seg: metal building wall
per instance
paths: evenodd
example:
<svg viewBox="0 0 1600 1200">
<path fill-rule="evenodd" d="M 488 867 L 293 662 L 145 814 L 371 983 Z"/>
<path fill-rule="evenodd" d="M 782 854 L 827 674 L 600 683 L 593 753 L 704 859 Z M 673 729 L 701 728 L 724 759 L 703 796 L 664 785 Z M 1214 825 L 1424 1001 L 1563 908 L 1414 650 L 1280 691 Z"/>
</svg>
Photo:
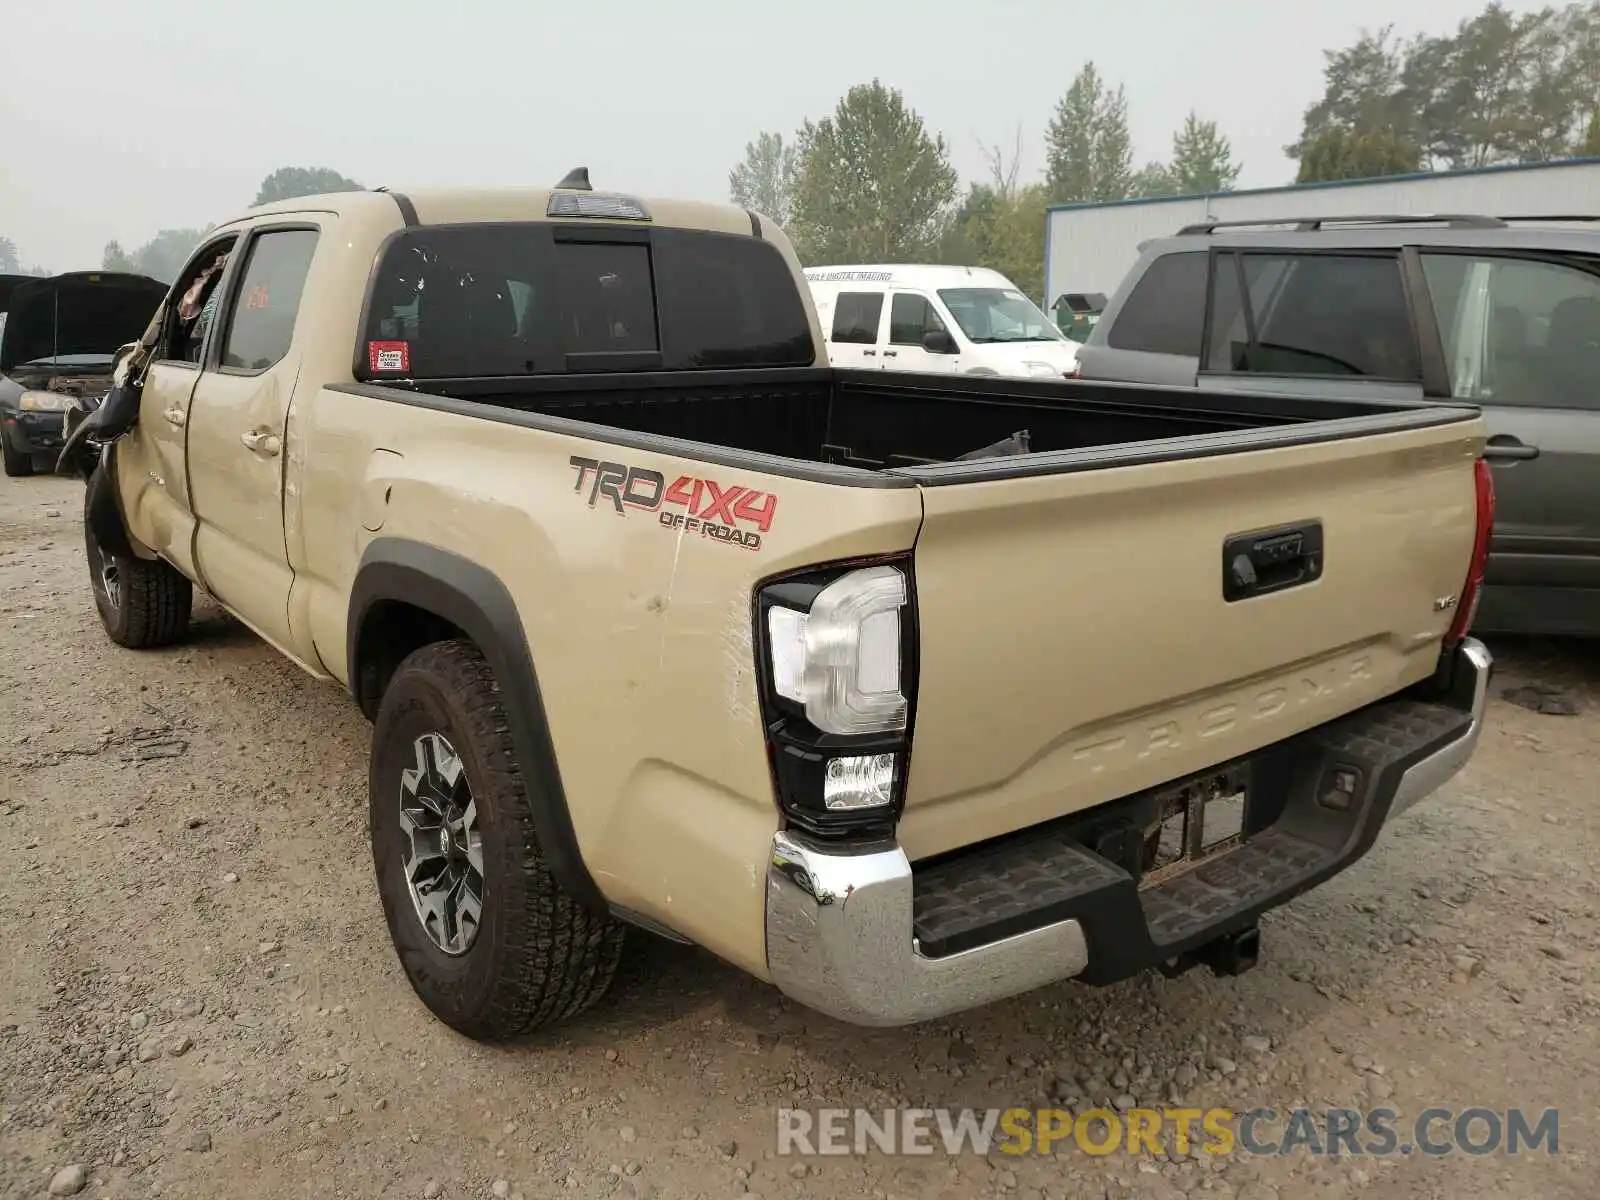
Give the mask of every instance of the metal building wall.
<svg viewBox="0 0 1600 1200">
<path fill-rule="evenodd" d="M 1478 213 L 1495 215 L 1600 213 L 1600 159 L 1586 159 L 1546 165 L 1506 167 L 1243 191 L 1224 194 L 1054 207 L 1046 215 L 1046 305 L 1068 290 L 1112 294 L 1136 259 L 1141 241 L 1171 234 L 1184 225 L 1208 219 L 1228 220 L 1375 214 Z"/>
</svg>

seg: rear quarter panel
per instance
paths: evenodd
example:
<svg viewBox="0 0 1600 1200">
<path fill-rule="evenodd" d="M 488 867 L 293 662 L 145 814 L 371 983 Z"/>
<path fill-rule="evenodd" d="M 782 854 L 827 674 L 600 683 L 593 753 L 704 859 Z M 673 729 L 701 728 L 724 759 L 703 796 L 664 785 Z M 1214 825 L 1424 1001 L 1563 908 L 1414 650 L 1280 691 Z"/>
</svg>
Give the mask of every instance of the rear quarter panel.
<svg viewBox="0 0 1600 1200">
<path fill-rule="evenodd" d="M 364 547 L 374 536 L 401 537 L 452 550 L 497 575 L 514 597 L 538 677 L 571 816 L 586 865 L 609 901 L 651 916 L 755 974 L 765 976 L 764 870 L 778 821 L 756 691 L 752 591 L 770 574 L 830 559 L 907 550 L 914 541 L 922 507 L 915 487 L 846 487 L 696 461 L 685 455 L 623 448 L 597 441 L 325 388 L 301 409 L 304 575 L 309 581 L 306 609 L 320 659 L 344 678 L 348 597 Z M 658 509 L 616 509 L 572 463 L 573 457 L 659 471 L 669 485 L 683 476 L 766 492 L 777 502 L 757 550 L 662 524 Z"/>
</svg>

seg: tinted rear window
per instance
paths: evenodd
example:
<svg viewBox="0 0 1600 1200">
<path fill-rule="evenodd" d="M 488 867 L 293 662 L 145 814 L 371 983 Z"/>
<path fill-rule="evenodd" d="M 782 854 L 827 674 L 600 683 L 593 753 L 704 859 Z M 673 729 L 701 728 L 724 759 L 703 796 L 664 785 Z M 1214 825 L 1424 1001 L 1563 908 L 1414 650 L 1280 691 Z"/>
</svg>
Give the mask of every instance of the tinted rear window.
<svg viewBox="0 0 1600 1200">
<path fill-rule="evenodd" d="M 1211 372 L 1292 375 L 1352 375 L 1411 382 L 1420 379 L 1420 364 L 1397 256 L 1384 254 L 1318 254 L 1251 252 L 1219 255 L 1213 287 L 1212 337 L 1203 369 Z M 1248 313 L 1241 292 L 1241 275 Z"/>
<path fill-rule="evenodd" d="M 645 353 L 658 351 L 655 296 L 650 249 L 647 244 L 561 243 L 554 245 L 556 286 L 553 305 L 536 306 L 535 319 L 546 319 L 559 309 L 563 348 L 567 354 Z M 519 325 L 527 323 L 526 312 Z"/>
<path fill-rule="evenodd" d="M 773 245 L 749 237 L 672 229 L 628 230 L 521 223 L 409 229 L 389 244 L 375 273 L 360 363 L 362 377 L 446 378 L 540 374 L 593 370 L 701 369 L 811 365 L 815 354 L 807 311 L 786 261 Z"/>
<path fill-rule="evenodd" d="M 1115 316 L 1106 343 L 1116 349 L 1195 357 L 1200 355 L 1203 333 L 1208 256 L 1204 250 L 1169 253 L 1153 261 Z"/>
<path fill-rule="evenodd" d="M 872 345 L 876 344 L 884 300 L 883 292 L 869 292 L 861 293 L 841 292 L 836 298 L 830 339 L 835 343 Z"/>
</svg>

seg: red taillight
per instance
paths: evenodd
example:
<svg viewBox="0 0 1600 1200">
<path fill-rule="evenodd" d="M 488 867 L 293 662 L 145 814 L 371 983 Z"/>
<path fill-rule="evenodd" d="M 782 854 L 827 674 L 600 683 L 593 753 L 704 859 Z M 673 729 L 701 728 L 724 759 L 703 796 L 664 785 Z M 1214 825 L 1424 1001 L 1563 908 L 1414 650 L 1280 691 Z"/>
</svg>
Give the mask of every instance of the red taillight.
<svg viewBox="0 0 1600 1200">
<path fill-rule="evenodd" d="M 1475 464 L 1476 520 L 1475 538 L 1467 575 L 1457 606 L 1455 616 L 1446 637 L 1446 644 L 1453 644 L 1465 636 L 1472 626 L 1481 593 L 1492 532 L 1495 501 L 1494 484 L 1489 464 L 1480 457 Z"/>
</svg>

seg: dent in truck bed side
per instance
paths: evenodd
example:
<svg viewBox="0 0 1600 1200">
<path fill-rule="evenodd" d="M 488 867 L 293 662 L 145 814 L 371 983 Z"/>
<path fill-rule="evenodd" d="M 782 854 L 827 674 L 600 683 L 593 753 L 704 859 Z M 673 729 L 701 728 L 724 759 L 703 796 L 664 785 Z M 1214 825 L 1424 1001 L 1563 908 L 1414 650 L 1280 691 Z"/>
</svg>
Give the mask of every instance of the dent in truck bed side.
<svg viewBox="0 0 1600 1200">
<path fill-rule="evenodd" d="M 534 667 L 514 600 L 504 584 L 487 570 L 447 550 L 402 538 L 378 537 L 366 547 L 353 585 L 349 607 L 347 648 L 350 688 L 370 718 L 381 695 L 381 682 L 363 673 L 363 661 L 371 663 L 371 638 L 383 636 L 380 613 L 385 602 L 403 604 L 441 617 L 472 640 L 488 659 L 501 692 L 543 855 L 550 873 L 576 901 L 598 912 L 608 911 L 606 903 L 585 866 L 572 825 Z"/>
</svg>

